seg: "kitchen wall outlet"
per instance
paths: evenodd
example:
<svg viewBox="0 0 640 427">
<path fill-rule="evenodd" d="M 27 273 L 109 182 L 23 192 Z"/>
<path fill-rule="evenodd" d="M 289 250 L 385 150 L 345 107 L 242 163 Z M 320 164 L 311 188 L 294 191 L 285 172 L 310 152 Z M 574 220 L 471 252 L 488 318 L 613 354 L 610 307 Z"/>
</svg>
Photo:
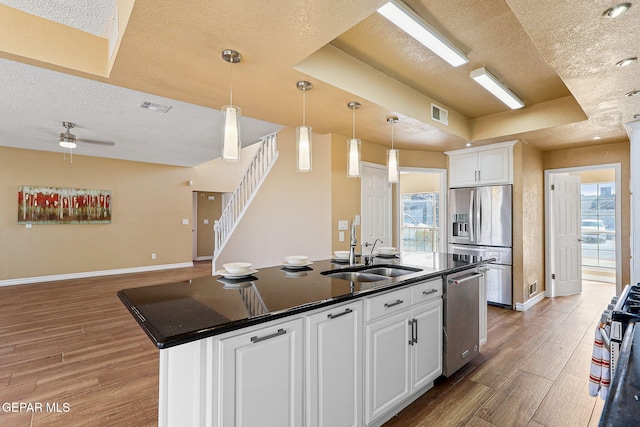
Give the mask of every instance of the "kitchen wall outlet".
<svg viewBox="0 0 640 427">
<path fill-rule="evenodd" d="M 529 296 L 530 296 L 534 295 L 537 291 L 537 281 L 534 281 L 528 285 L 529 289 Z"/>
<path fill-rule="evenodd" d="M 215 200 L 215 196 L 210 195 L 206 197 L 208 198 L 207 199 L 211 201 Z"/>
<path fill-rule="evenodd" d="M 338 230 L 348 230 L 348 221 L 346 220 L 339 220 L 338 223 Z"/>
<path fill-rule="evenodd" d="M 204 219 L 203 222 L 205 224 L 209 224 L 209 220 L 208 219 Z"/>
<path fill-rule="evenodd" d="M 151 259 L 154 260 L 156 259 L 156 254 L 154 253 L 151 254 Z"/>
<path fill-rule="evenodd" d="M 339 234 L 339 241 L 342 242 L 345 240 L 345 236 L 344 231 L 340 231 Z"/>
<path fill-rule="evenodd" d="M 183 219 L 182 222 L 183 225 L 187 225 L 189 224 L 189 220 L 187 219 Z"/>
<path fill-rule="evenodd" d="M 354 220 L 356 225 L 359 226 L 360 224 L 360 215 L 356 215 Z"/>
<path fill-rule="evenodd" d="M 24 226 L 28 229 L 31 229 L 32 228 L 32 224 L 28 223 Z"/>
</svg>

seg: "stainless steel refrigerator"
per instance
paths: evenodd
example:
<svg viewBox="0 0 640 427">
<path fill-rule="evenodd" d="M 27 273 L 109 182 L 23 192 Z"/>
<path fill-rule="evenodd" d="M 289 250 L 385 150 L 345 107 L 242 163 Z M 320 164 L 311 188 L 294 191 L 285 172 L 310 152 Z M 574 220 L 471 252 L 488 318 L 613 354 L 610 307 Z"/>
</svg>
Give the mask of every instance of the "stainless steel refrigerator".
<svg viewBox="0 0 640 427">
<path fill-rule="evenodd" d="M 511 307 L 512 301 L 512 185 L 500 185 L 449 189 L 448 232 L 449 252 L 455 254 L 463 256 L 479 256 L 485 258 L 496 258 L 496 263 L 488 264 L 485 273 L 485 281 L 487 289 L 487 301 L 492 304 Z"/>
</svg>

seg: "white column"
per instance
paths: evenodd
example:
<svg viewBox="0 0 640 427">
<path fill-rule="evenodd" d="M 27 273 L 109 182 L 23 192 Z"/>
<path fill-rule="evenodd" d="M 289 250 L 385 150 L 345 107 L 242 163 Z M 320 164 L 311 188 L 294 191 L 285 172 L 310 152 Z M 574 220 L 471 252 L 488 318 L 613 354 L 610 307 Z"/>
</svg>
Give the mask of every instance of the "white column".
<svg viewBox="0 0 640 427">
<path fill-rule="evenodd" d="M 630 141 L 630 181 L 631 203 L 631 234 L 630 238 L 631 252 L 631 284 L 637 284 L 640 280 L 640 220 L 636 219 L 640 216 L 640 121 L 625 124 Z M 639 195 L 635 196 L 636 191 Z"/>
</svg>

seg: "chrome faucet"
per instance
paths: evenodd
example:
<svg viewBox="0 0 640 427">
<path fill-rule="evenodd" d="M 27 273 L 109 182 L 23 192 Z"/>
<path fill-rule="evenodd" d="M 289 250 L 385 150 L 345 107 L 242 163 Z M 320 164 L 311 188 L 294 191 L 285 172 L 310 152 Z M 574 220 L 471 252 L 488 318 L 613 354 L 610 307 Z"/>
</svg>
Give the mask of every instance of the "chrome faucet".
<svg viewBox="0 0 640 427">
<path fill-rule="evenodd" d="M 351 225 L 350 240 L 350 245 L 349 264 L 351 265 L 355 265 L 356 263 L 356 252 L 355 252 L 357 244 L 356 231 L 356 225 L 355 220 L 353 220 Z"/>
<path fill-rule="evenodd" d="M 364 263 L 365 265 L 369 265 L 373 264 L 373 262 L 375 246 L 378 242 L 383 243 L 384 243 L 381 239 L 376 239 L 373 244 L 371 244 L 367 242 L 364 243 L 364 246 L 367 247 L 372 246 L 369 256 L 364 257 L 364 249 L 363 251 Z"/>
</svg>

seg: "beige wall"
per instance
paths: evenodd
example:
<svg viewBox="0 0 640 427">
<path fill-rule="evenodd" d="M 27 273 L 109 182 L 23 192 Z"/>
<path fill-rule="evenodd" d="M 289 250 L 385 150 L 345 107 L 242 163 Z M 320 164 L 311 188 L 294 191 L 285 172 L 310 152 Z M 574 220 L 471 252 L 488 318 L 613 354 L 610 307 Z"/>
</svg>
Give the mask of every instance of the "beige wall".
<svg viewBox="0 0 640 427">
<path fill-rule="evenodd" d="M 279 157 L 217 261 L 215 268 L 220 269 L 225 262 L 245 261 L 253 263 L 256 268 L 279 265 L 287 255 L 307 255 L 313 260 L 329 258 L 331 252 L 330 237 L 331 202 L 330 170 L 331 146 L 331 136 L 313 134 L 313 170 L 308 173 L 297 172 L 296 167 L 295 129 L 287 128 L 278 133 L 278 145 Z"/>
<path fill-rule="evenodd" d="M 543 165 L 545 170 L 597 165 L 617 163 L 621 163 L 621 188 L 619 189 L 621 198 L 621 229 L 615 236 L 621 240 L 622 285 L 630 283 L 630 197 L 631 197 L 628 184 L 630 179 L 630 145 L 628 141 L 618 143 L 604 144 L 596 146 L 543 152 Z"/>
<path fill-rule="evenodd" d="M 528 291 L 529 284 L 537 282 L 537 294 L 545 291 L 544 271 L 544 174 L 542 156 L 542 152 L 526 143 L 518 142 L 514 147 L 513 223 L 513 304 L 524 303 L 531 297 Z"/>
<path fill-rule="evenodd" d="M 186 185 L 190 169 L 74 155 L 73 164 L 63 160 L 62 154 L 0 147 L 0 260 L 0 279 L 9 279 L 115 269 L 162 264 L 191 262 L 191 225 L 182 225 L 182 220 L 192 218 L 191 188 Z M 17 224 L 17 191 L 19 185 L 35 185 L 59 187 L 94 188 L 112 190 L 113 207 L 111 224 L 61 225 L 33 225 L 32 230 Z M 157 259 L 151 261 L 151 253 L 156 253 Z"/>
<path fill-rule="evenodd" d="M 0 280 L 20 279 L 132 268 L 159 268 L 166 265 L 188 263 L 192 261 L 192 191 L 232 191 L 242 175 L 256 148 L 255 144 L 243 150 L 243 161 L 239 164 L 230 164 L 215 160 L 194 168 L 187 168 L 75 155 L 73 163 L 63 160 L 63 153 L 47 152 L 0 147 Z M 30 230 L 17 223 L 17 192 L 20 185 L 108 189 L 112 191 L 113 211 L 111 224 L 61 225 L 34 225 Z M 183 218 L 190 220 L 188 225 L 182 225 Z M 156 253 L 156 260 L 151 259 L 151 253 Z M 193 181 L 193 186 L 188 185 L 189 180 Z"/>
</svg>

